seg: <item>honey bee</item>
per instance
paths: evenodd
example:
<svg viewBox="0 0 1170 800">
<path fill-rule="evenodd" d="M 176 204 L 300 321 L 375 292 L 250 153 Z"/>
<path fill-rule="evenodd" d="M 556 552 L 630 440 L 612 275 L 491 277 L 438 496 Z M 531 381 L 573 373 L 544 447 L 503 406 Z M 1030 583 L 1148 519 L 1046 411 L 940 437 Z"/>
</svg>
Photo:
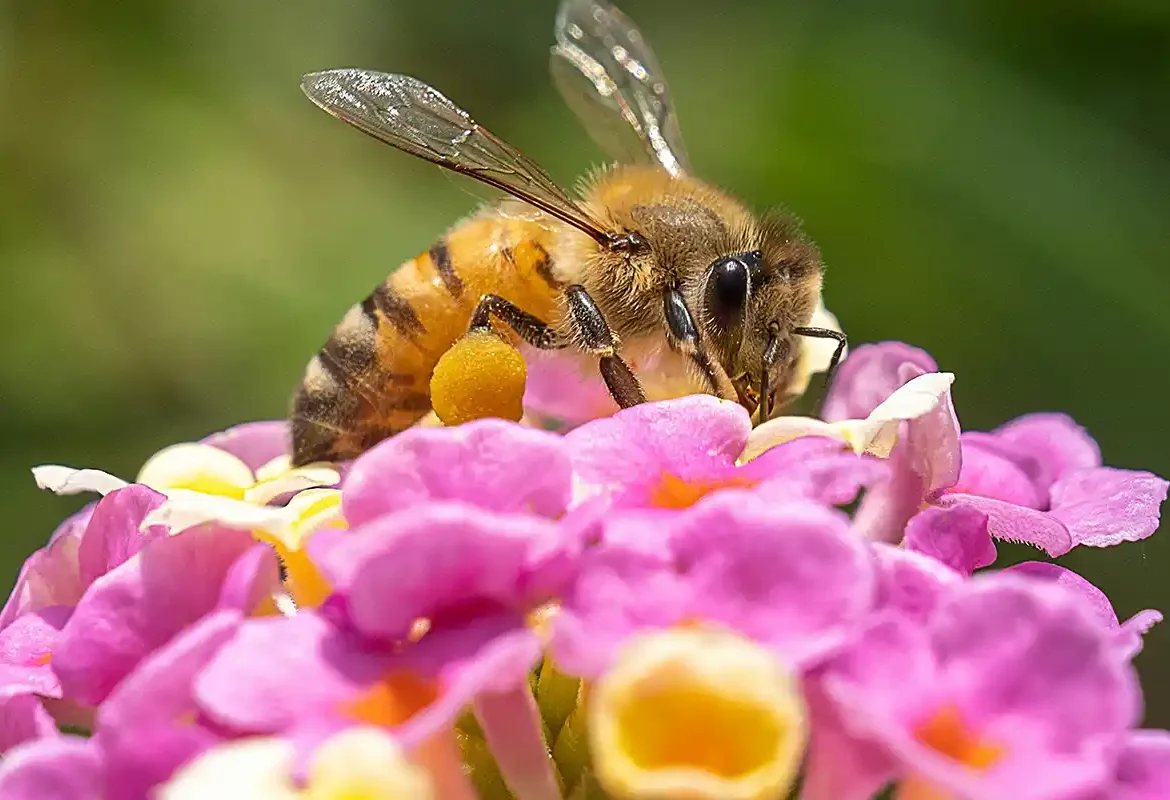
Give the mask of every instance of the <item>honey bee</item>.
<svg viewBox="0 0 1170 800">
<path fill-rule="evenodd" d="M 430 409 L 429 380 L 439 358 L 468 331 L 489 329 L 540 350 L 560 350 L 593 360 L 613 400 L 622 408 L 649 400 L 702 391 L 739 402 L 762 421 L 786 400 L 798 352 L 795 336 L 837 339 L 830 373 L 844 350 L 844 334 L 808 325 L 820 300 L 823 269 L 818 250 L 791 217 L 776 212 L 758 216 L 733 197 L 691 175 L 677 121 L 658 62 L 641 33 L 622 12 L 603 0 L 564 0 L 557 17 L 551 63 L 558 88 L 598 142 L 624 162 L 595 172 L 575 199 L 523 154 L 485 129 L 434 88 L 412 77 L 354 69 L 332 70 L 305 75 L 301 88 L 316 105 L 374 138 L 423 159 L 500 189 L 510 196 L 459 222 L 425 252 L 401 265 L 365 299 L 351 307 L 319 353 L 310 362 L 292 407 L 293 462 L 346 460 L 419 421 Z M 631 367 L 649 359 L 656 367 L 639 378 Z"/>
</svg>

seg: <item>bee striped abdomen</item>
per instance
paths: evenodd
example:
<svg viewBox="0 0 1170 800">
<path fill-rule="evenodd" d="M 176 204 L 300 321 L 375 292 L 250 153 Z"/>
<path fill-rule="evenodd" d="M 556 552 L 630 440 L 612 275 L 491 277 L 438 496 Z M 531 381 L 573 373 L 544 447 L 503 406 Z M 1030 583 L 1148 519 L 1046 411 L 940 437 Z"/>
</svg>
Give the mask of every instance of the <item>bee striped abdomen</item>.
<svg viewBox="0 0 1170 800">
<path fill-rule="evenodd" d="M 429 381 L 438 359 L 465 332 L 479 297 L 488 292 L 499 294 L 545 320 L 556 308 L 557 285 L 552 275 L 547 246 L 550 233 L 544 226 L 484 213 L 457 226 L 426 252 L 404 263 L 362 302 L 352 306 L 318 354 L 310 361 L 301 386 L 294 399 L 291 417 L 294 464 L 351 459 L 386 437 L 412 426 L 430 410 Z"/>
</svg>

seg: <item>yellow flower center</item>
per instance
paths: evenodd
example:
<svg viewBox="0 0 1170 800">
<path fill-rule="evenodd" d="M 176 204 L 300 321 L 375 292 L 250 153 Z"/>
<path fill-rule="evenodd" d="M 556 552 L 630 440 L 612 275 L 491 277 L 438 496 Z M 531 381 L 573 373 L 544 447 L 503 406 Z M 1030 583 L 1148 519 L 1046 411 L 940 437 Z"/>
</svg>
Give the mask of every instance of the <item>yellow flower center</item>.
<svg viewBox="0 0 1170 800">
<path fill-rule="evenodd" d="M 651 505 L 661 508 L 676 509 L 689 508 L 708 495 L 718 490 L 730 488 L 750 488 L 756 486 L 758 482 L 745 477 L 735 476 L 719 479 L 699 480 L 685 480 L 669 472 L 664 472 L 658 483 L 652 487 L 650 497 Z"/>
<path fill-rule="evenodd" d="M 768 651 L 745 638 L 725 632 L 685 628 L 652 634 L 628 645 L 612 671 L 600 679 L 591 693 L 589 731 L 597 776 L 609 793 L 630 798 L 718 798 L 722 800 L 750 800 L 783 796 L 797 772 L 807 736 L 804 704 L 794 676 Z"/>
<path fill-rule="evenodd" d="M 163 492 L 178 489 L 242 500 L 245 492 L 255 483 L 251 469 L 234 455 L 205 444 L 193 443 L 182 443 L 165 448 L 150 458 L 140 470 L 136 481 Z"/>
</svg>

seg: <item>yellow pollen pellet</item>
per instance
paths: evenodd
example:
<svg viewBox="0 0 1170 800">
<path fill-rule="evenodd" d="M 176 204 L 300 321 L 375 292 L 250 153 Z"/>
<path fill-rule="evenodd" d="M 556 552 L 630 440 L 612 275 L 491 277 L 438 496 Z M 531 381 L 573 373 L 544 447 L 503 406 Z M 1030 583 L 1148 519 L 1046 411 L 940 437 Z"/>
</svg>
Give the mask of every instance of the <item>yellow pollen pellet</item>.
<svg viewBox="0 0 1170 800">
<path fill-rule="evenodd" d="M 445 425 L 455 425 L 477 419 L 492 417 L 519 421 L 523 413 L 522 403 L 526 381 L 526 365 L 522 356 L 512 345 L 490 331 L 472 331 L 461 339 L 441 357 L 433 373 L 430 383 L 432 408 Z"/>
</svg>

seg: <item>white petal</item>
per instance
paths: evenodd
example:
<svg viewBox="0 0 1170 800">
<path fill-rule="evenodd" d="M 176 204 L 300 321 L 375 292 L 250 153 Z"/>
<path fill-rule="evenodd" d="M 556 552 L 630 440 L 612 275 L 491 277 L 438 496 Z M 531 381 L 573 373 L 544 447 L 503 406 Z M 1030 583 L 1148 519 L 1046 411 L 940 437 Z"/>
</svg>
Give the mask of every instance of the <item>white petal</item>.
<svg viewBox="0 0 1170 800">
<path fill-rule="evenodd" d="M 265 504 L 282 495 L 319 487 L 335 486 L 340 480 L 340 474 L 334 467 L 324 464 L 312 464 L 293 469 L 286 469 L 282 472 L 270 471 L 265 474 L 259 482 L 244 493 L 244 499 L 251 503 Z M 260 469 L 265 470 L 275 465 L 275 460 Z M 285 459 L 287 467 L 287 457 L 280 457 Z"/>
<path fill-rule="evenodd" d="M 777 417 L 756 427 L 751 433 L 738 463 L 746 463 L 773 447 L 803 436 L 820 436 L 837 439 L 847 444 L 857 453 L 866 453 L 884 458 L 888 457 L 896 443 L 899 423 L 924 416 L 935 409 L 954 381 L 953 373 L 928 373 L 916 377 L 895 391 L 863 420 L 848 420 L 832 423 L 805 417 Z"/>
<path fill-rule="evenodd" d="M 264 737 L 227 742 L 206 752 L 181 768 L 157 793 L 158 800 L 264 800 L 296 800 L 300 793 L 294 789 L 292 775 L 295 765 L 295 755 L 292 743 L 281 739 Z"/>
<path fill-rule="evenodd" d="M 811 417 L 793 416 L 781 416 L 772 419 L 754 428 L 748 438 L 743 452 L 737 461 L 740 465 L 757 457 L 769 449 L 796 439 L 809 436 L 819 436 L 833 438 L 848 443 L 839 423 L 828 423 Z"/>
<path fill-rule="evenodd" d="M 234 529 L 249 530 L 265 530 L 280 536 L 286 536 L 291 524 L 290 514 L 285 509 L 255 505 L 241 500 L 180 489 L 166 491 L 167 500 L 145 517 L 141 525 L 143 530 L 153 525 L 163 525 L 176 532 L 207 523 L 213 523 Z"/>
<path fill-rule="evenodd" d="M 60 495 L 73 495 L 88 492 L 95 492 L 104 496 L 110 492 L 128 485 L 125 481 L 100 470 L 88 469 L 78 469 L 57 465 L 43 465 L 32 468 L 34 479 L 40 489 L 48 490 Z"/>
<path fill-rule="evenodd" d="M 871 412 L 865 420 L 849 420 L 838 423 L 856 453 L 866 452 L 883 458 L 888 457 L 897 441 L 897 432 L 899 423 L 924 416 L 937 408 L 943 395 L 948 391 L 954 380 L 953 373 L 926 373 L 911 380 L 894 392 Z"/>
<path fill-rule="evenodd" d="M 137 481 L 162 492 L 172 489 L 180 489 L 230 497 L 241 497 L 244 491 L 253 485 L 254 477 L 247 465 L 234 455 L 207 444 L 197 443 L 180 443 L 163 449 L 150 458 L 140 470 Z"/>
<path fill-rule="evenodd" d="M 431 781 L 424 768 L 408 760 L 397 741 L 383 729 L 363 726 L 348 728 L 336 734 L 319 746 L 313 756 L 306 779 L 306 787 L 313 797 L 346 798 L 393 798 L 397 800 L 430 800 L 435 796 Z"/>
</svg>

